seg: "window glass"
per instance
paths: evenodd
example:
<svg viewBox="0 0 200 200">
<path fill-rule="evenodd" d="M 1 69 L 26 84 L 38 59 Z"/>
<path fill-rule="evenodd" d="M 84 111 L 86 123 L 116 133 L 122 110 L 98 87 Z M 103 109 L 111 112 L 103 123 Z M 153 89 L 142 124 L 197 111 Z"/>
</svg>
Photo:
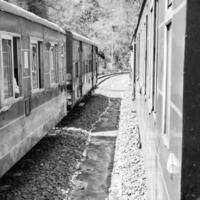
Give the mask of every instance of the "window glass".
<svg viewBox="0 0 200 200">
<path fill-rule="evenodd" d="M 35 89 L 39 88 L 39 74 L 38 59 L 38 47 L 36 43 L 32 43 L 31 51 L 32 55 L 32 88 Z"/>
<path fill-rule="evenodd" d="M 51 79 L 51 83 L 55 83 L 55 72 L 54 65 L 53 56 L 54 52 L 53 51 L 53 47 L 50 47 L 49 57 L 50 59 L 50 69 Z"/>
<path fill-rule="evenodd" d="M 44 88 L 44 73 L 43 58 L 43 44 L 42 42 L 38 42 L 38 60 L 39 74 L 39 88 Z"/>
<path fill-rule="evenodd" d="M 56 77 L 57 73 L 56 70 L 57 72 L 57 57 L 58 59 L 57 54 L 57 46 L 55 45 L 56 46 L 51 46 L 50 49 L 50 53 L 49 51 L 50 57 L 50 69 L 51 79 L 51 83 L 55 83 L 58 82 L 58 77 Z"/>
<path fill-rule="evenodd" d="M 66 80 L 65 79 L 65 72 L 64 59 L 64 47 L 62 44 L 61 49 L 61 71 L 62 75 L 61 73 L 62 81 Z"/>
<path fill-rule="evenodd" d="M 76 76 L 77 78 L 79 73 L 78 72 L 78 62 L 76 62 L 75 65 Z"/>
<path fill-rule="evenodd" d="M 172 38 L 171 27 L 171 23 L 166 26 L 167 33 L 166 42 L 166 58 L 165 75 L 165 88 L 164 93 L 165 91 L 164 108 L 164 132 L 165 134 L 168 133 L 169 125 L 169 111 L 170 93 L 170 89 L 169 85 L 170 81 L 169 80 L 170 76 L 171 62 L 171 46 Z"/>
<path fill-rule="evenodd" d="M 53 57 L 54 62 L 55 74 L 55 82 L 58 83 L 59 81 L 59 71 L 58 73 L 59 69 L 58 66 L 59 68 L 58 61 L 58 46 L 59 45 L 55 44 L 54 49 L 54 55 L 53 53 L 54 59 Z"/>
<path fill-rule="evenodd" d="M 3 83 L 4 91 L 4 98 L 7 99 L 13 96 L 13 77 L 12 60 L 12 44 L 11 40 L 7 39 L 2 39 L 2 48 L 3 66 L 3 75 L 4 85 Z"/>
<path fill-rule="evenodd" d="M 21 97 L 22 91 L 22 74 L 20 64 L 21 66 L 21 51 L 20 38 L 18 37 L 13 37 L 13 56 L 14 72 L 14 88 L 15 98 L 19 97 L 20 95 Z"/>
</svg>

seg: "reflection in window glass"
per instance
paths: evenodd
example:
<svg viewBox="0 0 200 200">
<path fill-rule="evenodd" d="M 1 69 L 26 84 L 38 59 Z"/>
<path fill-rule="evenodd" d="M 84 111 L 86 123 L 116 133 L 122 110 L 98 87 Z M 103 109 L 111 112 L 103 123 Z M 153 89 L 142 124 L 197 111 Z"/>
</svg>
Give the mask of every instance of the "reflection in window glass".
<svg viewBox="0 0 200 200">
<path fill-rule="evenodd" d="M 7 99 L 13 96 L 13 78 L 12 61 L 12 45 L 11 40 L 7 39 L 2 39 L 2 48 L 3 64 L 4 86 L 4 98 Z"/>
</svg>

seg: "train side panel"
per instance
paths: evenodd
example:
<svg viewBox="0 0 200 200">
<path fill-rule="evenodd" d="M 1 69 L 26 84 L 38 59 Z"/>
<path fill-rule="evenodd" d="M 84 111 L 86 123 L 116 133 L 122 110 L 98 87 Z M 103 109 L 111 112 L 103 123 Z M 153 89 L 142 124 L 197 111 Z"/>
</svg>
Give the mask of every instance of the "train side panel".
<svg viewBox="0 0 200 200">
<path fill-rule="evenodd" d="M 72 32 L 67 32 L 67 42 L 70 46 L 71 44 L 72 53 L 68 52 L 67 53 L 68 66 L 67 75 L 68 88 L 69 98 L 71 102 L 69 106 L 69 109 L 73 108 L 75 104 L 79 102 L 95 87 L 97 80 L 97 70 L 96 55 L 97 47 L 93 45 L 93 42 L 86 38 L 76 33 Z"/>
<path fill-rule="evenodd" d="M 35 144 L 45 135 L 50 128 L 54 127 L 59 120 L 66 115 L 66 93 L 64 85 L 65 85 L 65 50 L 62 48 L 66 45 L 65 35 L 41 25 L 2 11 L 0 11 L 0 37 L 1 41 L 0 45 L 1 49 L 0 56 L 1 59 L 0 70 L 4 77 L 1 76 L 1 95 L 0 126 L 0 135 L 1 139 L 0 144 L 0 177 Z M 9 47 L 13 47 L 6 53 L 14 56 L 12 59 L 14 69 L 18 70 L 18 74 L 13 71 L 9 73 L 13 75 L 10 79 L 6 74 L 9 65 L 6 65 L 5 55 L 6 47 L 5 43 Z M 5 87 L 8 80 L 12 87 Z M 17 87 L 18 88 L 19 94 L 14 93 Z M 35 74 L 41 74 L 39 75 L 35 79 Z M 56 52 L 55 56 L 51 57 L 55 51 Z M 58 56 L 59 52 L 62 57 Z M 39 68 L 34 68 L 35 65 Z M 16 80 L 16 85 L 13 84 Z M 34 64 L 34 58 L 36 62 Z"/>
<path fill-rule="evenodd" d="M 135 67 L 136 71 L 135 77 L 137 81 L 136 86 L 136 99 L 140 130 L 145 158 L 145 166 L 148 177 L 149 199 L 156 200 L 176 200 L 181 199 L 181 173 L 182 151 L 183 123 L 183 76 L 185 48 L 186 8 L 186 1 L 180 1 L 176 0 L 172 1 L 150 1 L 144 1 L 143 10 L 140 20 L 135 39 L 136 45 Z"/>
</svg>

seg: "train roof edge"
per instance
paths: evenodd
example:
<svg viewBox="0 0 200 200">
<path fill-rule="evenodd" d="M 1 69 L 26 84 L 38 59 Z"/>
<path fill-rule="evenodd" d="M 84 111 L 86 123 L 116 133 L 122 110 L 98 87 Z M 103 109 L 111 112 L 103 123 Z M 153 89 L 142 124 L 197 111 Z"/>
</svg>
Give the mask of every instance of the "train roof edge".
<svg viewBox="0 0 200 200">
<path fill-rule="evenodd" d="M 0 10 L 6 12 L 13 14 L 26 19 L 30 21 L 32 21 L 40 24 L 57 31 L 62 33 L 65 34 L 65 31 L 61 27 L 56 24 L 38 16 L 16 5 L 6 2 L 2 0 L 0 0 Z"/>
<path fill-rule="evenodd" d="M 74 39 L 80 40 L 87 43 L 91 44 L 98 47 L 98 44 L 90 39 L 73 31 L 68 31 L 71 32 Z"/>
</svg>

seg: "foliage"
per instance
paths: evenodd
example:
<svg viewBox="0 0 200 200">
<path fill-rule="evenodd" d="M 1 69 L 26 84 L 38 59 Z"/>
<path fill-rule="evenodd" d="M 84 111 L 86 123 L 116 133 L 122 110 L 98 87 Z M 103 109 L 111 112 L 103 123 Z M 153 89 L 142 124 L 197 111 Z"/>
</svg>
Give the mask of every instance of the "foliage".
<svg viewBox="0 0 200 200">
<path fill-rule="evenodd" d="M 47 11 L 48 9 L 46 3 L 46 1 L 44 0 L 6 0 L 6 1 L 17 5 L 41 17 L 48 19 L 48 15 Z"/>
<path fill-rule="evenodd" d="M 58 24 L 64 28 L 75 31 L 88 37 L 95 40 L 99 45 L 100 49 L 102 49 L 105 55 L 108 62 L 111 62 L 113 52 L 114 63 L 119 68 L 123 68 L 124 66 L 128 66 L 129 56 L 129 47 L 133 33 L 137 20 L 138 14 L 142 0 L 72 0 L 56 0 L 58 1 L 50 0 L 6 0 L 10 2 L 17 4 L 22 7 L 40 16 L 48 19 Z"/>
</svg>

